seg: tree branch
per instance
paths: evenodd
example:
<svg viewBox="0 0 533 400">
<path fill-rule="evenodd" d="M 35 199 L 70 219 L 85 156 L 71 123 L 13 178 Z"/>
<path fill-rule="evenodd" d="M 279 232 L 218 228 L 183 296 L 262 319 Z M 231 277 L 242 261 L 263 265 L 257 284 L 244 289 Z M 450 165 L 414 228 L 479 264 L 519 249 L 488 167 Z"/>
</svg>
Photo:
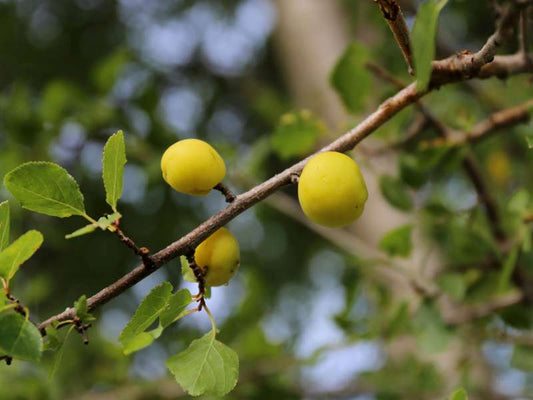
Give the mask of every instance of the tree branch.
<svg viewBox="0 0 533 400">
<path fill-rule="evenodd" d="M 409 74 L 413 74 L 414 70 L 411 47 L 410 40 L 410 34 L 401 8 L 396 0 L 372 0 L 379 5 L 381 12 L 389 27 L 392 32 L 397 43 L 407 64 Z"/>
<path fill-rule="evenodd" d="M 154 265 L 150 268 L 141 265 L 97 293 L 88 299 L 89 310 L 93 310 L 99 306 L 106 303 L 157 270 L 171 260 L 192 250 L 217 229 L 284 186 L 291 184 L 293 176 L 299 174 L 311 156 L 310 156 L 248 191 L 237 196 L 235 200 L 218 213 L 208 219 L 183 237 L 151 256 Z M 358 125 L 319 151 L 333 151 L 344 152 L 350 150 L 399 112 L 408 106 L 414 103 L 431 91 L 435 84 L 428 90 L 421 92 L 416 92 L 416 85 L 413 83 L 403 89 L 380 105 L 377 110 L 370 115 Z M 483 63 L 491 61 L 497 48 L 495 43 L 507 36 L 508 23 L 500 23 L 498 30 L 481 50 L 473 56 L 463 57 L 456 56 L 449 59 L 434 63 L 436 80 L 439 85 L 451 83 L 481 75 Z M 38 326 L 42 330 L 53 322 L 71 319 L 75 316 L 74 308 L 68 308 L 63 312 L 51 317 Z M 523 57 L 515 57 L 512 65 L 508 64 L 514 73 L 523 72 L 526 68 Z M 515 21 L 518 14 L 518 6 L 510 8 L 506 21 L 511 19 Z M 491 73 L 485 72 L 485 78 Z"/>
</svg>

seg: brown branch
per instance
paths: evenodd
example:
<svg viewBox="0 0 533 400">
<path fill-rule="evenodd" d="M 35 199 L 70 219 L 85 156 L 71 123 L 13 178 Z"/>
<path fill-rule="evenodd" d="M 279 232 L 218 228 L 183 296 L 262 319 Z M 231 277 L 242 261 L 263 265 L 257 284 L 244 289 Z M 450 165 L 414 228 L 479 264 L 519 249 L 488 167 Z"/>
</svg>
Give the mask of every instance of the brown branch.
<svg viewBox="0 0 533 400">
<path fill-rule="evenodd" d="M 300 173 L 310 156 L 248 191 L 237 196 L 235 200 L 222 210 L 201 224 L 189 233 L 152 256 L 153 264 L 152 269 L 141 265 L 88 299 L 89 310 L 93 310 L 97 307 L 109 301 L 137 283 L 174 258 L 188 253 L 217 229 L 281 188 L 291 183 L 291 177 Z M 333 151 L 344 152 L 350 150 L 399 112 L 417 101 L 425 95 L 432 89 L 417 93 L 415 84 L 411 84 L 384 102 L 370 115 L 355 127 L 319 151 Z M 474 58 L 476 62 L 472 64 L 472 58 L 464 57 L 458 60 L 440 62 L 438 70 L 441 74 L 438 79 L 439 85 L 451 83 L 476 76 L 476 71 L 479 75 L 482 69 L 478 64 L 483 60 L 492 58 L 498 46 L 486 45 L 480 51 L 481 55 Z M 46 320 L 39 325 L 41 330 L 55 321 L 61 321 L 74 318 L 75 312 L 73 308 L 68 309 Z M 527 68 L 521 56 L 512 67 L 514 71 L 522 71 Z M 460 74 L 452 73 L 458 69 L 464 73 Z M 489 41 L 494 41 L 493 36 Z M 497 37 L 504 35 L 500 33 Z M 498 31 L 502 30 L 501 26 Z"/>
<path fill-rule="evenodd" d="M 527 224 L 528 223 L 533 223 L 533 213 L 529 215 L 528 215 L 523 218 L 523 222 Z"/>
<path fill-rule="evenodd" d="M 529 15 L 529 8 L 525 8 L 521 10 L 520 21 L 520 32 L 519 36 L 520 44 L 520 53 L 525 57 L 526 61 L 531 62 L 530 55 L 530 41 L 528 21 Z"/>
<path fill-rule="evenodd" d="M 132 239 L 125 235 L 121 229 L 119 228 L 118 223 L 113 224 L 115 230 L 112 232 L 117 235 L 121 242 L 131 249 L 132 249 L 135 254 L 141 257 L 142 262 L 147 269 L 151 269 L 153 266 L 153 261 L 149 254 L 149 249 L 145 247 L 138 247 L 136 243 Z"/>
<path fill-rule="evenodd" d="M 465 305 L 452 309 L 448 315 L 444 315 L 443 317 L 447 324 L 452 325 L 457 325 L 488 316 L 496 311 L 519 303 L 523 297 L 522 293 L 517 291 L 496 297 L 486 302 L 473 305 Z"/>
<path fill-rule="evenodd" d="M 396 0 L 373 0 L 380 8 L 382 14 L 389 27 L 392 32 L 406 62 L 408 67 L 409 74 L 413 74 L 414 68 L 410 40 L 410 34 L 401 8 Z"/>
</svg>

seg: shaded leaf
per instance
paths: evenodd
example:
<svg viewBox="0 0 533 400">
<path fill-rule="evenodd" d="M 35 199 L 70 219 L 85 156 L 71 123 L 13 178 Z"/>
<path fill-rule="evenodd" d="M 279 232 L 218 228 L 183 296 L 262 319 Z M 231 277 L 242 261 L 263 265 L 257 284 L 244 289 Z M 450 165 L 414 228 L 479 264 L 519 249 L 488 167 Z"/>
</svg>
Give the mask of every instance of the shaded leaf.
<svg viewBox="0 0 533 400">
<path fill-rule="evenodd" d="M 450 272 L 442 275 L 437 278 L 437 283 L 440 289 L 447 294 L 453 299 L 457 301 L 461 301 L 464 297 L 466 292 L 467 286 L 464 279 L 462 275 L 458 273 L 454 273 Z"/>
<path fill-rule="evenodd" d="M 123 133 L 120 129 L 118 132 L 109 137 L 104 147 L 102 163 L 103 165 L 103 180 L 106 193 L 106 201 L 116 213 L 116 207 L 118 199 L 121 197 L 123 186 L 124 165 L 126 164 L 126 159 L 124 137 Z"/>
<path fill-rule="evenodd" d="M 51 381 L 57 370 L 62 360 L 64 351 L 65 344 L 67 340 L 74 328 L 73 324 L 67 331 L 65 337 L 61 340 L 57 339 L 57 345 L 53 359 L 48 375 L 48 380 Z M 58 332 L 55 329 L 53 330 Z"/>
<path fill-rule="evenodd" d="M 239 362 L 237 354 L 231 349 L 222 343 L 216 340 L 213 330 L 200 339 L 194 340 L 188 348 L 182 352 L 168 359 L 166 365 L 184 390 L 193 396 L 205 395 L 223 396 L 230 392 L 236 385 L 238 377 Z"/>
<path fill-rule="evenodd" d="M 30 210 L 48 215 L 59 217 L 68 217 L 72 215 L 85 215 L 84 199 L 78 185 L 74 179 L 65 169 L 54 163 L 48 162 L 30 162 L 21 165 L 4 176 L 4 183 L 6 187 L 15 198 L 21 203 L 23 207 Z"/>
<path fill-rule="evenodd" d="M 271 144 L 274 151 L 277 155 L 284 159 L 303 156 L 311 152 L 314 148 L 319 136 L 326 130 L 323 124 L 318 118 L 313 116 L 307 109 L 299 112 L 284 114 L 281 118 L 279 123 L 275 130 L 271 139 Z"/>
<path fill-rule="evenodd" d="M 0 352 L 8 355 L 14 358 L 29 361 L 36 362 L 40 360 L 41 355 L 43 348 L 43 344 L 41 335 L 38 328 L 18 313 L 5 313 L 0 316 Z"/>
<path fill-rule="evenodd" d="M 380 188 L 383 195 L 388 202 L 393 206 L 401 210 L 406 211 L 410 211 L 413 207 L 413 203 L 402 182 L 388 175 L 385 175 L 380 178 Z"/>
<path fill-rule="evenodd" d="M 3 201 L 5 202 L 0 203 L 0 252 L 7 247 L 9 243 L 10 221 L 10 212 L 9 205 L 8 201 Z"/>
<path fill-rule="evenodd" d="M 411 237 L 412 235 L 413 225 L 407 224 L 394 229 L 385 234 L 381 239 L 379 243 L 379 248 L 384 251 L 391 256 L 395 256 L 408 257 L 411 252 L 413 247 Z"/>
<path fill-rule="evenodd" d="M 526 372 L 533 372 L 533 347 L 522 345 L 515 345 L 510 363 L 513 368 L 516 368 Z"/>
<path fill-rule="evenodd" d="M 420 6 L 412 32 L 412 43 L 415 72 L 417 80 L 417 90 L 420 91 L 426 90 L 430 82 L 432 69 L 432 62 L 435 56 L 435 41 L 439 14 L 441 10 L 446 4 L 448 0 L 429 0 Z"/>
<path fill-rule="evenodd" d="M 41 245 L 43 241 L 43 237 L 41 233 L 35 230 L 31 230 L 22 235 L 4 250 L 0 254 L 0 276 L 5 278 L 8 282 L 13 277 L 18 270 L 21 264 L 22 264 L 30 258 Z"/>
<path fill-rule="evenodd" d="M 370 87 L 371 79 L 370 74 L 365 65 L 369 58 L 368 52 L 360 43 L 352 43 L 347 48 L 335 66 L 330 77 L 330 83 L 340 96 L 346 108 L 352 112 L 356 112 L 364 107 Z"/>
</svg>

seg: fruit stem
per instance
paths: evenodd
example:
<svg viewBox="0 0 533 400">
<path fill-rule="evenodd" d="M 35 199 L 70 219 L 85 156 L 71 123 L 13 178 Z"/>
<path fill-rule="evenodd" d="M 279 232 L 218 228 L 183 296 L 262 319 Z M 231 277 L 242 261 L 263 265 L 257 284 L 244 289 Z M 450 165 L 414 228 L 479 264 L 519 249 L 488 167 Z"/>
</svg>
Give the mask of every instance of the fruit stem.
<svg viewBox="0 0 533 400">
<path fill-rule="evenodd" d="M 231 203 L 235 200 L 237 196 L 225 185 L 223 183 L 219 183 L 212 189 L 214 189 L 221 192 L 225 197 L 225 199 L 227 203 Z"/>
</svg>

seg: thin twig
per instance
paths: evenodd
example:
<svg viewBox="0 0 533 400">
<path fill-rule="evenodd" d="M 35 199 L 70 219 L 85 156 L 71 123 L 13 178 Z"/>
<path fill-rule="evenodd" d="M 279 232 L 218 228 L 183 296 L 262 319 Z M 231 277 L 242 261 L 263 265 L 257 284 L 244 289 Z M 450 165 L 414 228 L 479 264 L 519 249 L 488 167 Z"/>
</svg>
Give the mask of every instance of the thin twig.
<svg viewBox="0 0 533 400">
<path fill-rule="evenodd" d="M 152 256 L 153 268 L 146 268 L 143 264 L 89 298 L 87 303 L 90 311 L 117 296 L 143 279 L 174 258 L 189 252 L 216 230 L 245 211 L 281 188 L 291 183 L 291 175 L 299 174 L 309 159 L 313 155 L 297 163 L 259 185 L 242 194 L 232 203 L 187 234 Z M 411 84 L 384 102 L 371 114 L 355 127 L 319 151 L 333 151 L 344 152 L 352 149 L 360 142 L 399 112 L 417 101 L 431 91 L 435 85 L 425 91 L 417 92 L 415 84 Z M 515 55 L 493 60 L 491 65 L 497 64 L 495 69 L 491 71 L 484 70 L 483 63 L 479 66 L 480 62 L 472 63 L 472 58 L 450 59 L 441 61 L 436 69 L 434 64 L 434 78 L 439 85 L 452 83 L 471 78 L 495 76 L 503 70 L 507 73 L 520 73 L 533 70 L 532 65 L 527 65 L 522 58 Z M 72 307 L 47 319 L 38 326 L 43 328 L 54 322 L 73 318 L 75 311 Z M 484 56 L 475 58 L 489 61 L 493 59 L 498 46 L 484 46 L 480 52 Z M 458 67 L 463 73 L 456 74 Z"/>
<path fill-rule="evenodd" d="M 396 0 L 372 0 L 379 5 L 382 14 L 392 32 L 397 43 L 407 64 L 409 74 L 413 74 L 414 70 L 410 39 L 410 33 L 401 8 Z"/>
<path fill-rule="evenodd" d="M 223 183 L 219 183 L 212 189 L 214 189 L 221 192 L 225 197 L 225 199 L 227 203 L 231 203 L 235 200 L 237 196 L 225 185 Z"/>
<path fill-rule="evenodd" d="M 126 246 L 133 250 L 136 255 L 140 256 L 144 266 L 148 269 L 153 268 L 153 261 L 149 254 L 149 249 L 145 247 L 138 247 L 132 239 L 125 235 L 123 231 L 119 227 L 117 222 L 113 225 L 115 230 L 113 231 Z"/>
</svg>

